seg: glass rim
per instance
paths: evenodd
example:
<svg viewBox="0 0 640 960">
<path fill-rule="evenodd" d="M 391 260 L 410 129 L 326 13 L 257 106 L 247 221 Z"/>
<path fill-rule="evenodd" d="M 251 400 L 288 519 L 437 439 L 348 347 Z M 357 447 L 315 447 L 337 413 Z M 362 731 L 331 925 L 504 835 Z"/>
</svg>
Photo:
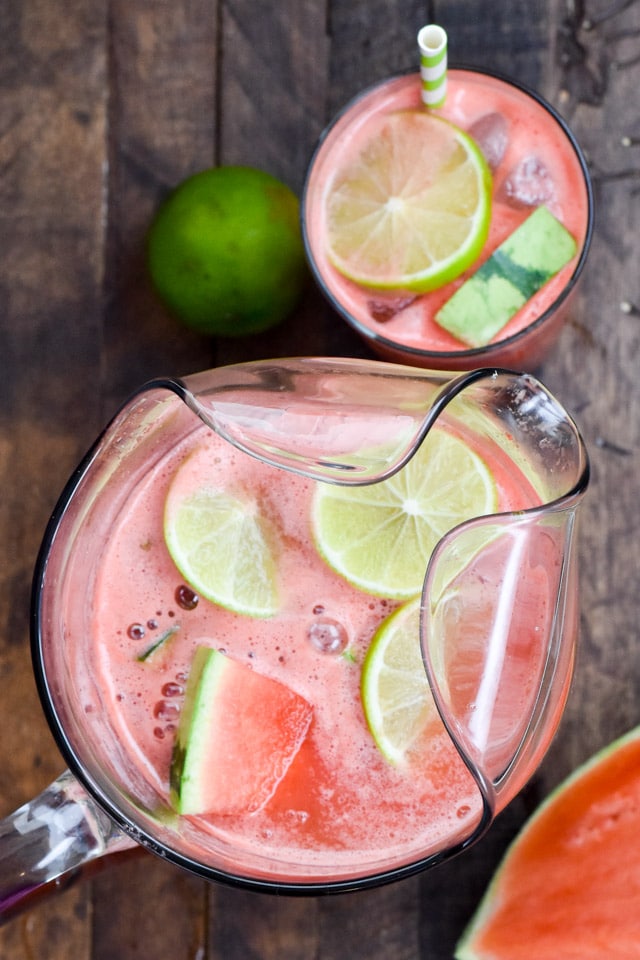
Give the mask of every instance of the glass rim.
<svg viewBox="0 0 640 960">
<path fill-rule="evenodd" d="M 499 355 L 544 325 L 571 295 L 584 269 L 593 237 L 595 222 L 595 205 L 593 185 L 585 155 L 569 125 L 556 108 L 537 91 L 522 82 L 494 69 L 453 62 L 449 67 L 450 71 L 475 73 L 490 77 L 516 89 L 533 100 L 548 113 L 561 129 L 574 153 L 581 171 L 585 188 L 587 221 L 584 239 L 577 262 L 566 284 L 550 305 L 538 316 L 524 327 L 509 336 L 479 347 L 445 350 L 435 350 L 402 343 L 372 329 L 353 316 L 342 304 L 329 288 L 316 263 L 309 237 L 306 212 L 309 187 L 314 166 L 328 136 L 346 114 L 374 92 L 387 84 L 413 76 L 420 77 L 415 68 L 375 82 L 360 91 L 341 108 L 324 128 L 312 153 L 303 185 L 300 207 L 300 222 L 306 257 L 312 274 L 322 293 L 336 311 L 364 339 L 387 350 L 405 355 L 408 363 L 412 357 L 423 361 L 432 358 L 440 364 L 445 360 L 489 363 L 494 354 Z"/>
</svg>

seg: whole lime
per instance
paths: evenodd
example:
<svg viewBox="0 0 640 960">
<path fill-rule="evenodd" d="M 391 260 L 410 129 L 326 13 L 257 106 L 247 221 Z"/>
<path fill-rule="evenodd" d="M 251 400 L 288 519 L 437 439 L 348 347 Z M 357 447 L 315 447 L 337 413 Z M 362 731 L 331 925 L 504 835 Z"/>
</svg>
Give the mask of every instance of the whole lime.
<svg viewBox="0 0 640 960">
<path fill-rule="evenodd" d="M 148 233 L 148 265 L 152 281 L 159 295 L 173 313 L 188 326 L 210 335 L 238 336 L 263 331 L 277 324 L 291 312 L 301 296 L 307 277 L 307 269 L 299 222 L 299 205 L 297 197 L 285 184 L 266 172 L 246 166 L 220 166 L 197 173 L 179 184 L 159 208 Z"/>
</svg>

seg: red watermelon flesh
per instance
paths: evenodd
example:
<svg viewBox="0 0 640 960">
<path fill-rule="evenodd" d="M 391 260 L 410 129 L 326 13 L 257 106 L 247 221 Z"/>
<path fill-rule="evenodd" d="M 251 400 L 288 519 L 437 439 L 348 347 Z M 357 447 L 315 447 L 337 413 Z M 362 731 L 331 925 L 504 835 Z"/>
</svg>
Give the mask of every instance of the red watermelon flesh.
<svg viewBox="0 0 640 960">
<path fill-rule="evenodd" d="M 204 646 L 197 649 L 191 668 L 171 766 L 172 801 L 177 812 L 187 815 L 215 814 L 224 815 L 255 811 L 264 806 L 274 794 L 305 739 L 312 717 L 312 708 L 306 700 L 288 687 L 213 649 Z"/>
<path fill-rule="evenodd" d="M 640 726 L 595 755 L 559 786 L 525 825 L 508 850 L 476 914 L 456 949 L 457 960 L 640 960 Z"/>
</svg>

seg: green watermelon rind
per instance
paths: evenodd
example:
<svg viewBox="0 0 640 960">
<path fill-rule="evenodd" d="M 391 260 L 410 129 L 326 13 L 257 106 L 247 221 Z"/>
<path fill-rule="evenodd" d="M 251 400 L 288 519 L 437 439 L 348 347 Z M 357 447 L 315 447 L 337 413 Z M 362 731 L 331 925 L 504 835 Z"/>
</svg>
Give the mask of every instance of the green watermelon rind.
<svg viewBox="0 0 640 960">
<path fill-rule="evenodd" d="M 172 804 L 178 813 L 185 813 L 196 805 L 199 785 L 198 770 L 202 763 L 208 720 L 215 709 L 215 694 L 224 677 L 224 673 L 228 662 L 224 656 L 214 649 L 199 646 L 194 657 L 185 697 L 185 703 L 171 762 L 170 779 Z"/>
<path fill-rule="evenodd" d="M 455 960 L 489 960 L 474 951 L 473 942 L 478 933 L 482 931 L 493 914 L 501 887 L 503 874 L 511 858 L 528 835 L 530 830 L 539 822 L 562 795 L 600 764 L 609 759 L 618 751 L 632 742 L 640 740 L 640 724 L 602 748 L 578 767 L 559 784 L 554 789 L 526 822 L 506 850 L 480 903 L 457 944 L 454 955 Z"/>
<path fill-rule="evenodd" d="M 451 296 L 436 313 L 434 321 L 457 339 L 472 347 L 484 346 L 492 340 L 524 305 L 577 254 L 577 241 L 545 205 L 534 210 Z"/>
<path fill-rule="evenodd" d="M 193 656 L 170 766 L 170 800 L 175 813 L 187 816 L 251 813 L 263 807 L 272 797 L 296 756 L 307 734 L 313 713 L 311 705 L 298 693 L 280 681 L 255 671 L 253 667 L 207 645 L 199 645 Z"/>
</svg>

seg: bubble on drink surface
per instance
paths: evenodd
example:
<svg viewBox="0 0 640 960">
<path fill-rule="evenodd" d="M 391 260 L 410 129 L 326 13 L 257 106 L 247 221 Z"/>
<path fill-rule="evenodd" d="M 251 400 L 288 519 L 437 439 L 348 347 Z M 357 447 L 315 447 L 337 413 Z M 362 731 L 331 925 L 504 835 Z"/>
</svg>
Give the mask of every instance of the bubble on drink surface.
<svg viewBox="0 0 640 960">
<path fill-rule="evenodd" d="M 181 608 L 185 610 L 192 610 L 197 607 L 199 600 L 198 594 L 191 588 L 185 584 L 181 584 L 175 591 L 175 597 L 176 601 Z"/>
<path fill-rule="evenodd" d="M 506 118 L 498 112 L 490 112 L 477 119 L 468 130 L 469 135 L 474 139 L 484 156 L 491 170 L 495 171 L 502 161 L 508 145 L 508 124 Z"/>
<path fill-rule="evenodd" d="M 299 824 L 305 824 L 308 820 L 310 815 L 307 811 L 294 809 L 290 809 L 286 811 L 287 816 L 293 821 Z"/>
<path fill-rule="evenodd" d="M 535 207 L 552 202 L 555 198 L 555 185 L 547 166 L 536 156 L 527 156 L 520 161 L 507 177 L 500 193 L 500 199 L 512 206 L 521 207 Z"/>
<path fill-rule="evenodd" d="M 153 711 L 153 715 L 156 719 L 169 721 L 178 718 L 180 711 L 180 706 L 174 702 L 166 701 L 168 700 L 161 700 L 156 703 Z"/>
<path fill-rule="evenodd" d="M 326 617 L 319 617 L 310 623 L 307 629 L 307 638 L 310 643 L 318 652 L 336 655 L 342 653 L 348 645 L 349 639 L 347 631 L 344 625 L 337 621 Z"/>
</svg>

